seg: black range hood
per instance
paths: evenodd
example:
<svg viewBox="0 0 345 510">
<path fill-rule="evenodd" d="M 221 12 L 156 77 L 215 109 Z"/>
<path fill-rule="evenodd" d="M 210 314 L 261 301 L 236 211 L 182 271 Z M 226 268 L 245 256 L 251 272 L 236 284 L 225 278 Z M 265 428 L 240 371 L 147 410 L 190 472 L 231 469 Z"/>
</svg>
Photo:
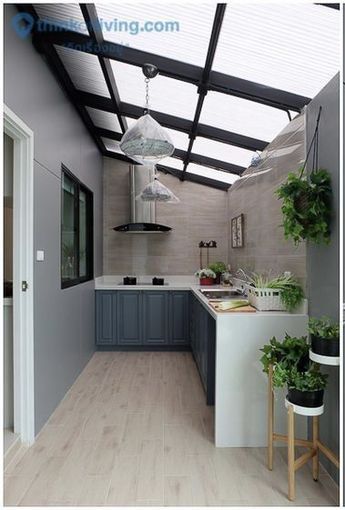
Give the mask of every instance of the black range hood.
<svg viewBox="0 0 345 510">
<path fill-rule="evenodd" d="M 131 233 L 159 233 L 171 231 L 171 227 L 155 223 L 127 223 L 129 224 L 124 224 L 113 228 L 113 230 L 120 232 Z"/>
<path fill-rule="evenodd" d="M 172 230 L 171 227 L 156 223 L 156 207 L 155 202 L 146 202 L 136 198 L 146 186 L 148 184 L 154 180 L 154 171 L 152 167 L 147 167 L 143 165 L 130 165 L 129 179 L 130 179 L 130 212 L 131 217 L 128 223 L 122 224 L 113 228 L 114 231 L 132 234 L 166 233 Z"/>
</svg>

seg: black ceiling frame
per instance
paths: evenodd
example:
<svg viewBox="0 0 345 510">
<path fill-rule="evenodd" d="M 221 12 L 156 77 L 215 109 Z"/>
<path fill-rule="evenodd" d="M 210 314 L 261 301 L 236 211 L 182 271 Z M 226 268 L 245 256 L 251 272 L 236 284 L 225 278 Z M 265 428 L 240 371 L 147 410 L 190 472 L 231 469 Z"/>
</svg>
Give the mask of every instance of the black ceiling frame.
<svg viewBox="0 0 345 510">
<path fill-rule="evenodd" d="M 119 108 L 120 98 L 110 61 L 106 58 L 98 55 L 98 58 L 109 93 L 114 106 L 114 109 L 118 119 L 123 134 L 128 128 L 127 122 L 122 117 L 119 112 Z M 104 41 L 102 30 L 99 21 L 95 5 L 93 4 L 79 4 L 83 16 L 91 37 L 97 45 L 102 45 Z"/>
<path fill-rule="evenodd" d="M 33 40 L 33 42 L 37 51 L 44 54 L 45 59 L 49 67 L 62 87 L 68 98 L 76 109 L 83 122 L 94 141 L 100 152 L 103 154 L 106 150 L 105 146 L 101 138 L 95 130 L 93 122 L 85 107 L 76 101 L 76 89 L 63 64 L 57 52 L 53 46 L 46 44 L 42 41 L 37 48 Z M 36 22 L 40 19 L 35 9 L 32 4 L 15 4 L 19 12 L 26 12 L 30 14 Z"/>
<path fill-rule="evenodd" d="M 231 132 L 211 126 L 199 123 L 197 127 L 196 134 L 197 135 L 227 144 L 232 145 L 251 151 L 262 151 L 267 146 L 268 142 Z M 86 92 L 77 89 L 76 99 L 80 104 L 111 113 L 115 113 L 112 102 L 109 98 Z M 159 123 L 168 128 L 189 134 L 191 132 L 193 121 L 152 110 L 149 111 Z M 136 119 L 142 115 L 142 108 L 136 105 L 125 103 L 120 103 L 120 115 Z"/>
<path fill-rule="evenodd" d="M 118 44 L 105 40 L 101 48 L 93 44 L 92 38 L 88 35 L 67 30 L 65 31 L 35 32 L 34 37 L 38 43 L 42 40 L 49 44 L 73 47 L 82 51 L 131 65 L 142 67 L 143 63 L 149 62 L 157 66 L 161 75 L 193 84 L 198 87 L 201 82 L 203 72 L 203 68 L 195 65 L 182 62 L 176 60 Z M 294 111 L 300 113 L 302 108 L 312 100 L 310 98 L 239 78 L 211 70 L 207 89 L 246 99 L 279 109 Z"/>
<path fill-rule="evenodd" d="M 115 139 L 116 133 L 96 127 L 86 109 L 87 102 L 80 101 L 81 95 L 89 95 L 88 99 L 101 97 L 78 91 L 71 80 L 58 54 L 53 46 L 55 44 L 74 48 L 94 55 L 98 57 L 111 98 L 102 98 L 103 107 L 93 106 L 99 109 L 115 113 L 118 117 L 122 132 L 126 131 L 126 117 L 137 118 L 142 115 L 142 108 L 120 102 L 115 80 L 110 61 L 114 60 L 141 67 L 144 62 L 156 64 L 162 75 L 194 84 L 198 89 L 199 97 L 194 119 L 190 121 L 158 112 L 152 112 L 157 120 L 167 127 L 188 133 L 191 137 L 187 152 L 177 150 L 174 156 L 186 163 L 182 172 L 182 179 L 194 180 L 199 177 L 213 187 L 214 180 L 186 172 L 188 162 L 193 162 L 208 167 L 240 175 L 244 169 L 239 166 L 191 153 L 195 136 L 201 136 L 253 151 L 264 149 L 268 143 L 198 123 L 204 98 L 209 90 L 242 98 L 283 110 L 288 114 L 290 110 L 300 112 L 303 107 L 310 102 L 308 98 L 231 76 L 211 70 L 216 44 L 225 10 L 227 4 L 218 4 L 214 21 L 205 67 L 203 68 L 121 45 L 104 40 L 94 4 L 79 4 L 91 36 L 68 31 L 48 32 L 33 32 L 33 42 L 35 47 L 45 54 L 47 61 L 68 95 L 103 155 L 119 159 L 123 155 L 107 150 L 102 140 L 103 135 Z M 34 13 L 36 21 L 38 17 L 32 4 L 16 4 L 19 10 Z M 165 170 L 181 178 L 180 171 L 161 165 Z M 228 189 L 229 185 L 224 183 L 223 189 Z M 110 110 L 106 101 L 112 102 Z M 215 181 L 218 189 L 220 186 L 219 182 Z M 131 161 L 124 156 L 122 160 Z"/>
<path fill-rule="evenodd" d="M 180 178 L 183 180 L 190 160 L 190 157 L 195 139 L 197 134 L 200 117 L 205 98 L 208 91 L 207 84 L 208 86 L 211 71 L 217 46 L 221 28 L 225 13 L 226 8 L 226 4 L 217 4 L 216 10 L 215 14 L 206 58 L 201 80 L 198 89 L 198 100 L 193 121 L 192 127 L 189 134 L 189 142 L 186 156 L 184 160 L 184 164 L 182 174 Z"/>
</svg>

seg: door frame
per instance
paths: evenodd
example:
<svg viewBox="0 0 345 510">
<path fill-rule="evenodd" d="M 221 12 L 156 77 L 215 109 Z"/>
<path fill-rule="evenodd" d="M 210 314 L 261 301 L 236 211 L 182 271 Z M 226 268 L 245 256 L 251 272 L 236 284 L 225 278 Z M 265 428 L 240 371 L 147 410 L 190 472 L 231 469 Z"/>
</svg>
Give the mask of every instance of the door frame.
<svg viewBox="0 0 345 510">
<path fill-rule="evenodd" d="M 4 105 L 4 131 L 13 141 L 14 150 L 13 159 L 13 357 L 14 389 L 14 432 L 18 434 L 22 443 L 29 445 L 33 443 L 35 437 L 34 414 L 34 225 L 34 133 L 11 109 Z M 22 291 L 22 282 L 27 282 L 28 286 L 26 291 Z"/>
</svg>

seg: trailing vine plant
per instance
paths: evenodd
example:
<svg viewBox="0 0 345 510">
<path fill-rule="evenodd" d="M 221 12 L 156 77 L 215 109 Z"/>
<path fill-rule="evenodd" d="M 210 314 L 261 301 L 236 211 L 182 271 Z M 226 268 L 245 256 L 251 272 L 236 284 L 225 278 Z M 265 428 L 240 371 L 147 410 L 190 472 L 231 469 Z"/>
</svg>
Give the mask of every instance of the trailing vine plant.
<svg viewBox="0 0 345 510">
<path fill-rule="evenodd" d="M 324 169 L 318 169 L 318 137 L 320 116 L 322 107 L 320 107 L 315 130 L 304 164 L 299 170 L 299 174 L 289 173 L 286 181 L 280 186 L 276 192 L 278 198 L 282 200 L 283 225 L 285 238 L 293 240 L 296 245 L 305 240 L 309 240 L 317 244 L 329 244 L 331 232 L 330 228 L 332 209 L 332 197 L 331 178 L 329 172 Z M 310 176 L 304 175 L 309 155 L 313 147 L 313 162 Z"/>
</svg>

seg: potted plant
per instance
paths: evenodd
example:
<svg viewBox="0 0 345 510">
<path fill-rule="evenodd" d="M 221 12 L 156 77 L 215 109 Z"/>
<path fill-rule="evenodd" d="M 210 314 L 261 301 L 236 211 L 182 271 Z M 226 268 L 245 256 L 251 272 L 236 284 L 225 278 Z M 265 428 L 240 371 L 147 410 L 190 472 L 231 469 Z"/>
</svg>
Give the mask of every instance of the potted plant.
<svg viewBox="0 0 345 510">
<path fill-rule="evenodd" d="M 309 366 L 309 348 L 307 340 L 307 337 L 293 337 L 286 333 L 283 341 L 281 342 L 276 339 L 276 337 L 271 338 L 268 344 L 264 345 L 260 350 L 263 354 L 260 360 L 263 366 L 263 371 L 268 374 L 270 365 L 272 365 L 274 372 L 277 364 L 286 369 L 290 369 L 296 367 L 300 370 L 307 370 Z"/>
<path fill-rule="evenodd" d="M 327 375 L 320 372 L 317 366 L 313 365 L 306 371 L 299 371 L 297 367 L 289 368 L 284 367 L 281 363 L 277 363 L 275 367 L 273 378 L 273 384 L 276 388 L 287 386 L 288 390 L 287 399 L 292 403 L 304 407 L 312 408 L 322 406 L 324 394 L 324 390 L 327 384 Z"/>
<path fill-rule="evenodd" d="M 286 181 L 280 186 L 276 192 L 278 198 L 282 200 L 283 223 L 285 238 L 291 238 L 297 246 L 302 240 L 309 240 L 319 244 L 330 242 L 331 201 L 332 197 L 331 180 L 330 174 L 324 169 L 313 170 L 308 178 L 303 175 L 304 167 L 299 170 L 299 174 L 289 173 Z"/>
<path fill-rule="evenodd" d="M 259 310 L 284 310 L 293 311 L 302 301 L 304 297 L 304 293 L 302 288 L 293 275 L 289 273 L 285 273 L 272 278 L 268 275 L 252 273 L 253 275 L 250 279 L 250 286 L 248 289 L 249 300 L 253 306 Z"/>
<path fill-rule="evenodd" d="M 330 318 L 326 317 L 318 318 L 309 318 L 309 329 L 311 344 L 311 350 L 315 353 L 323 356 L 338 357 L 339 355 L 339 324 L 332 322 Z"/>
<path fill-rule="evenodd" d="M 212 270 L 208 268 L 198 270 L 195 274 L 195 276 L 199 278 L 200 281 L 200 285 L 214 285 L 215 281 L 216 275 Z"/>
<path fill-rule="evenodd" d="M 222 274 L 227 271 L 227 267 L 226 267 L 225 263 L 221 262 L 213 262 L 215 263 L 211 263 L 208 267 L 210 269 L 216 274 L 216 279 L 215 283 L 217 284 L 221 284 L 220 283 L 221 274 Z"/>
</svg>

